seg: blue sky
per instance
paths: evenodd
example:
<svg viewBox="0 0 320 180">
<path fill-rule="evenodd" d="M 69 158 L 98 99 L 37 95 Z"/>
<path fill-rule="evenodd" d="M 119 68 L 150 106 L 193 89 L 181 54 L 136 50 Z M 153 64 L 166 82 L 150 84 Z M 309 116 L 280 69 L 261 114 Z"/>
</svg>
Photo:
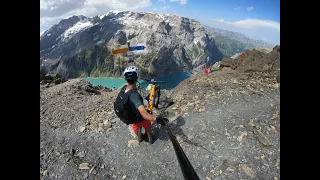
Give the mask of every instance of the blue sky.
<svg viewBox="0 0 320 180">
<path fill-rule="evenodd" d="M 120 10 L 143 11 L 177 15 L 192 18 L 199 21 L 203 24 L 232 31 L 240 32 L 251 38 L 260 39 L 273 44 L 280 44 L 280 0 L 40 0 L 40 31 L 46 30 L 54 24 L 58 23 L 60 20 L 69 16 L 81 14 L 87 16 L 92 16 L 106 13 L 110 10 Z"/>
</svg>

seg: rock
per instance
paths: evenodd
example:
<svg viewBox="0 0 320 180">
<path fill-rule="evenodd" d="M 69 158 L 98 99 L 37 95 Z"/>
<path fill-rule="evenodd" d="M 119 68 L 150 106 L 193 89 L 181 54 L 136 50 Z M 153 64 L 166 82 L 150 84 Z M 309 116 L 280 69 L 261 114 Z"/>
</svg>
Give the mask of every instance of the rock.
<svg viewBox="0 0 320 180">
<path fill-rule="evenodd" d="M 46 170 L 45 170 L 42 172 L 43 176 L 47 176 L 48 175 L 48 171 Z"/>
<path fill-rule="evenodd" d="M 230 167 L 229 166 L 226 170 L 230 172 L 233 172 L 234 170 L 234 169 Z"/>
<path fill-rule="evenodd" d="M 198 100 L 194 102 L 196 105 L 202 103 L 200 102 L 202 101 Z M 198 97 L 199 96 L 195 96 L 197 100 Z"/>
<path fill-rule="evenodd" d="M 277 84 L 278 83 L 280 83 L 280 72 L 276 77 Z"/>
<path fill-rule="evenodd" d="M 139 142 L 136 140 L 129 140 L 128 143 L 128 147 L 138 147 L 139 146 Z"/>
<path fill-rule="evenodd" d="M 199 110 L 202 112 L 206 111 L 205 110 L 205 107 L 204 106 Z"/>
<path fill-rule="evenodd" d="M 274 126 L 270 125 L 271 128 L 274 132 L 276 129 Z"/>
<path fill-rule="evenodd" d="M 86 127 L 80 127 L 79 130 L 79 132 L 81 132 L 85 131 Z"/>
<path fill-rule="evenodd" d="M 242 125 L 237 125 L 233 126 L 233 128 L 244 128 L 244 126 Z"/>
<path fill-rule="evenodd" d="M 276 162 L 275 167 L 278 167 L 280 162 L 280 158 L 277 158 Z"/>
<path fill-rule="evenodd" d="M 85 157 L 85 153 L 86 152 L 82 151 L 80 152 L 75 156 L 79 156 L 77 157 L 81 158 Z"/>
<path fill-rule="evenodd" d="M 225 70 L 223 69 L 228 68 L 235 69 L 237 66 L 235 63 L 234 59 L 228 58 L 224 58 L 221 60 L 220 67 L 220 68 L 224 68 L 221 70 Z"/>
<path fill-rule="evenodd" d="M 104 131 L 104 128 L 102 127 L 98 127 L 97 131 L 100 132 Z"/>
<path fill-rule="evenodd" d="M 255 127 L 254 121 L 252 120 L 250 120 L 249 124 L 251 127 Z"/>
<path fill-rule="evenodd" d="M 126 175 L 125 175 L 121 177 L 123 178 L 121 179 L 126 179 Z"/>
<path fill-rule="evenodd" d="M 246 135 L 247 137 L 247 133 L 245 130 L 244 132 L 240 132 L 242 133 L 237 137 L 237 140 L 240 144 L 241 146 L 243 142 L 243 140 L 245 137 Z"/>
<path fill-rule="evenodd" d="M 278 112 L 275 113 L 275 115 L 274 113 L 272 117 L 271 120 L 275 120 L 278 116 Z"/>
<path fill-rule="evenodd" d="M 256 176 L 253 170 L 245 164 L 240 164 L 239 167 L 241 169 L 251 178 L 254 178 Z"/>
<path fill-rule="evenodd" d="M 89 167 L 89 163 L 83 163 L 79 164 L 79 169 L 82 170 L 89 170 L 90 168 Z"/>
<path fill-rule="evenodd" d="M 272 145 L 268 139 L 260 130 L 255 129 L 253 130 L 256 135 L 257 135 L 258 139 L 263 145 L 267 146 L 271 146 Z"/>
<path fill-rule="evenodd" d="M 200 107 L 196 106 L 194 110 L 199 113 L 202 112 L 206 111 L 205 110 L 205 107 Z"/>
</svg>

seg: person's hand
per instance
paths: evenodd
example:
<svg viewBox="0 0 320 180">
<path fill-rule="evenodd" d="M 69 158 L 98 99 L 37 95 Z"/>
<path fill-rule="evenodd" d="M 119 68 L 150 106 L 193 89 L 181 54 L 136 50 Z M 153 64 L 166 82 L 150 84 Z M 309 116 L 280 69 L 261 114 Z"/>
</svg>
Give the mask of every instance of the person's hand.
<svg viewBox="0 0 320 180">
<path fill-rule="evenodd" d="M 163 125 L 167 125 L 165 124 L 169 122 L 169 120 L 168 119 L 161 116 L 158 116 L 156 119 L 156 123 Z"/>
</svg>

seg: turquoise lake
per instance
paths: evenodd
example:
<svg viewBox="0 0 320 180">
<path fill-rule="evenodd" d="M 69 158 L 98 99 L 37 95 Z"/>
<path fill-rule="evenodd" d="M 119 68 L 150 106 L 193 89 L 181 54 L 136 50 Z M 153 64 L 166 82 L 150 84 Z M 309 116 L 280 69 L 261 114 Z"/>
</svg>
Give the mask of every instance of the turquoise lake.
<svg viewBox="0 0 320 180">
<path fill-rule="evenodd" d="M 114 88 L 112 87 L 118 88 L 127 83 L 126 82 L 124 79 L 120 78 L 111 78 L 107 77 L 93 78 L 89 77 L 84 79 L 88 80 L 93 86 L 101 85 L 110 88 Z M 190 77 L 191 76 L 189 73 L 185 73 L 185 72 L 177 75 L 164 76 L 162 77 L 155 78 L 155 80 L 162 81 L 166 81 L 167 83 L 167 85 L 165 85 L 161 88 L 169 90 L 175 87 L 183 80 Z M 142 80 L 139 80 L 139 82 L 142 87 L 146 87 L 149 83 Z"/>
</svg>

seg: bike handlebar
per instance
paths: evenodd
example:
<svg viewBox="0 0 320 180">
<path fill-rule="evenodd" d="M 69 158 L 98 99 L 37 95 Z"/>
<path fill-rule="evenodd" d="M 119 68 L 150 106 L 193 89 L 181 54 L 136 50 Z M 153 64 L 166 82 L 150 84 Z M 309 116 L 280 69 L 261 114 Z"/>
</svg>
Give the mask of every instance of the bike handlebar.
<svg viewBox="0 0 320 180">
<path fill-rule="evenodd" d="M 150 79 L 140 78 L 142 80 L 148 81 L 154 83 L 168 83 L 165 81 L 155 81 L 154 79 Z"/>
</svg>

